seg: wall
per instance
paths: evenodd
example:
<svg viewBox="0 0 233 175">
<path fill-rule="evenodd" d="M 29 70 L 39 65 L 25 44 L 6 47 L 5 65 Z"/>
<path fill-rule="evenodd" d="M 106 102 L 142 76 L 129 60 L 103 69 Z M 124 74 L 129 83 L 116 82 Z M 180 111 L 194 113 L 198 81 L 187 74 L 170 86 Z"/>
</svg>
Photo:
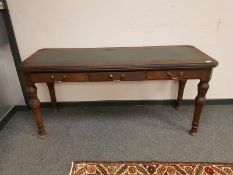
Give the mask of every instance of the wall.
<svg viewBox="0 0 233 175">
<path fill-rule="evenodd" d="M 213 99 L 226 98 L 233 98 L 233 81 L 226 81 L 232 79 L 233 72 L 232 68 L 233 24 L 233 0 L 197 0 L 193 1 L 181 0 L 97 0 L 52 0 L 48 1 L 42 0 L 26 0 L 22 1 L 16 0 L 7 0 L 13 23 L 21 55 L 23 60 L 40 48 L 53 47 L 92 47 L 125 46 L 160 45 L 185 44 L 194 45 L 218 60 L 221 64 L 214 71 L 213 78 L 210 83 L 210 89 L 206 97 Z M 153 81 L 151 82 L 90 83 L 70 83 L 58 84 L 56 87 L 58 100 L 62 101 L 103 100 L 110 100 L 125 99 L 129 100 L 138 99 L 170 99 L 176 97 L 177 86 L 177 82 L 163 81 Z M 196 94 L 196 87 L 197 81 L 189 81 L 186 88 L 184 98 L 189 99 L 193 99 Z M 48 101 L 49 98 L 46 85 L 38 85 L 39 89 L 39 96 L 42 101 Z"/>
<path fill-rule="evenodd" d="M 12 107 L 12 106 L 20 104 L 20 105 L 25 104 L 20 85 L 13 59 L 9 44 L 7 35 L 2 15 L 0 12 L 0 122 L 6 112 Z"/>
</svg>

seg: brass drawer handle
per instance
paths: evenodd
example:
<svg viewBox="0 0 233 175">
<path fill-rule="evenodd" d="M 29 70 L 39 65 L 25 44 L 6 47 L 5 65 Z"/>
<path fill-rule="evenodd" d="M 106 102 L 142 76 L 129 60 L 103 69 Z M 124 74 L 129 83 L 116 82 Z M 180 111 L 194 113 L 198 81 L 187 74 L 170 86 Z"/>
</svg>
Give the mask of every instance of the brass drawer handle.
<svg viewBox="0 0 233 175">
<path fill-rule="evenodd" d="M 171 72 L 167 72 L 167 75 L 171 77 L 170 78 L 173 80 L 176 80 L 181 78 L 183 76 L 184 72 L 179 72 L 179 74 L 177 75 L 175 75 Z"/>
<path fill-rule="evenodd" d="M 61 81 L 55 81 L 55 76 L 54 75 L 50 75 L 52 76 L 50 77 L 52 81 L 57 83 L 61 83 Z"/>
<path fill-rule="evenodd" d="M 125 74 L 121 74 L 120 77 L 120 79 L 114 79 L 114 75 L 113 74 L 109 74 L 109 78 L 111 78 L 113 82 L 114 81 L 118 81 L 116 82 L 123 80 L 125 78 Z"/>
<path fill-rule="evenodd" d="M 50 79 L 54 81 L 55 79 L 55 76 L 53 75 L 52 74 L 50 78 L 52 78 Z M 61 83 L 62 81 L 60 79 L 59 81 L 55 81 L 57 83 Z M 66 79 L 68 77 L 64 75 L 63 78 L 64 79 Z"/>
</svg>

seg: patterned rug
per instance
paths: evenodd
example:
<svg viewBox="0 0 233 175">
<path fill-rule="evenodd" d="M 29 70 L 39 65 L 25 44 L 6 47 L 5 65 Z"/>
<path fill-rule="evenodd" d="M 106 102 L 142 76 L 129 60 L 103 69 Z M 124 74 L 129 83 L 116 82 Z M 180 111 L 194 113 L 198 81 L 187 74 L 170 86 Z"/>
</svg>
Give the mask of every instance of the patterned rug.
<svg viewBox="0 0 233 175">
<path fill-rule="evenodd" d="M 71 168 L 70 175 L 233 175 L 233 163 L 227 163 L 229 164 L 221 163 L 170 163 L 148 162 L 73 162 Z"/>
</svg>

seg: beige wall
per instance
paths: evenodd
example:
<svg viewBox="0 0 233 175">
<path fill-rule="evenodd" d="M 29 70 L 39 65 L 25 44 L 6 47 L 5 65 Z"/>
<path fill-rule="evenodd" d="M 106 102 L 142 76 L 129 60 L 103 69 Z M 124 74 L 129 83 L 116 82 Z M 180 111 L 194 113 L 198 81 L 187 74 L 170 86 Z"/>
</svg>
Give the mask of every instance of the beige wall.
<svg viewBox="0 0 233 175">
<path fill-rule="evenodd" d="M 91 47 L 114 46 L 132 46 L 186 44 L 194 45 L 218 60 L 220 63 L 219 67 L 214 70 L 213 78 L 210 83 L 210 89 L 208 93 L 208 98 L 233 98 L 233 80 L 232 82 L 233 71 L 232 67 L 233 63 L 233 0 L 171 0 L 7 0 L 13 23 L 21 55 L 23 60 L 38 49 L 49 47 Z M 56 86 L 58 100 L 63 101 L 94 100 L 139 99 L 170 99 L 176 97 L 177 83 L 168 81 L 153 81 L 151 82 L 89 83 L 68 83 L 60 84 Z M 196 94 L 196 87 L 197 81 L 188 81 L 184 97 L 188 99 L 194 98 Z M 39 96 L 42 101 L 49 101 L 46 85 L 38 85 L 39 89 Z"/>
</svg>

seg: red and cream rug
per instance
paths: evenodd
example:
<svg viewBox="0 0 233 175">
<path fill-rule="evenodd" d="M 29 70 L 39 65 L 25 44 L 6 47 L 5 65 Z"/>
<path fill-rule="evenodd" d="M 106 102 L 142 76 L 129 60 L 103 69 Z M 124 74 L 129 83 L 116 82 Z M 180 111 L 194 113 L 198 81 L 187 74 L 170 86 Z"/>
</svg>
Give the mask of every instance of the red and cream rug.
<svg viewBox="0 0 233 175">
<path fill-rule="evenodd" d="M 70 175 L 233 175 L 233 163 L 170 163 L 150 162 L 73 162 L 71 168 Z"/>
</svg>

